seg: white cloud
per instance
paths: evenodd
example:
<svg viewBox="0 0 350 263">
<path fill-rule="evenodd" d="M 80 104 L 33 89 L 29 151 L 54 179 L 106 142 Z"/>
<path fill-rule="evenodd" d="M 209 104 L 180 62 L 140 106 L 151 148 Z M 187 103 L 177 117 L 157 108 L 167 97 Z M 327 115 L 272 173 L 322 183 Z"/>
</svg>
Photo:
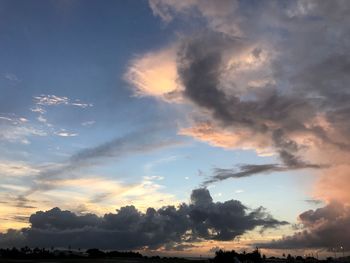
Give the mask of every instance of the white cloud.
<svg viewBox="0 0 350 263">
<path fill-rule="evenodd" d="M 39 122 L 46 123 L 47 121 L 47 120 L 43 115 L 39 115 L 37 119 Z"/>
<path fill-rule="evenodd" d="M 32 136 L 46 136 L 47 134 L 45 131 L 31 124 L 26 118 L 20 117 L 20 118 L 13 116 L 0 116 L 0 140 L 15 143 L 29 144 L 30 142 L 28 138 Z"/>
<path fill-rule="evenodd" d="M 54 95 L 41 95 L 39 96 L 35 96 L 34 99 L 36 105 L 47 106 L 67 105 L 81 107 L 81 108 L 92 107 L 93 105 L 94 104 L 84 103 L 82 102 L 78 99 L 73 101 L 67 97 L 62 96 L 62 97 Z"/>
<path fill-rule="evenodd" d="M 30 109 L 32 112 L 36 112 L 41 114 L 45 114 L 46 112 L 46 110 L 41 107 L 37 105 L 35 107 Z"/>
<path fill-rule="evenodd" d="M 63 129 L 60 131 L 54 133 L 58 136 L 65 137 L 74 137 L 78 135 L 78 133 L 72 133 L 67 131 Z"/>
<path fill-rule="evenodd" d="M 69 98 L 64 96 L 48 95 L 41 95 L 33 97 L 35 106 L 30 109 L 33 112 L 38 113 L 37 120 L 49 128 L 49 133 L 59 136 L 64 137 L 73 137 L 78 135 L 79 133 L 69 132 L 64 129 L 59 129 L 55 128 L 53 124 L 48 122 L 47 113 L 47 109 L 48 107 L 64 105 L 65 106 L 69 106 L 83 108 L 91 107 L 94 105 L 90 103 L 85 103 L 78 99 L 73 100 Z M 85 126 L 91 125 L 95 123 L 94 121 L 83 122 L 82 125 Z"/>
<path fill-rule="evenodd" d="M 144 178 L 143 176 L 144 180 L 149 181 L 158 180 L 156 181 L 162 180 L 165 178 L 162 176 L 144 176 Z"/>
<path fill-rule="evenodd" d="M 0 120 L 12 121 L 12 119 L 8 117 L 0 116 Z"/>
</svg>

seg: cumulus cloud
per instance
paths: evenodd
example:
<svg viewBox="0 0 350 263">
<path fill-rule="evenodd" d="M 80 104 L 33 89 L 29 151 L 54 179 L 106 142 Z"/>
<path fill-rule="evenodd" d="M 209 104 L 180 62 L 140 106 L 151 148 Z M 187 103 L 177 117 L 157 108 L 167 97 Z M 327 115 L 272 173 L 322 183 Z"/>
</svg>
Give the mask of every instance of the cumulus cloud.
<svg viewBox="0 0 350 263">
<path fill-rule="evenodd" d="M 287 224 L 287 222 L 276 220 L 261 207 L 256 209 L 249 209 L 236 199 L 224 202 L 213 202 L 208 189 L 196 189 L 192 191 L 190 204 L 183 203 L 178 206 L 165 206 L 159 209 L 149 207 L 145 213 L 140 212 L 133 206 L 122 207 L 115 213 L 108 213 L 101 217 L 94 214 L 77 215 L 69 211 L 63 211 L 57 207 L 45 212 L 40 211 L 31 215 L 29 219 L 31 226 L 20 230 L 10 230 L 0 236 L 0 246 L 24 245 L 45 247 L 49 246 L 64 247 L 68 245 L 85 248 L 94 247 L 109 249 L 156 249 L 160 248 L 171 249 L 186 249 L 193 241 L 210 240 L 232 240 L 257 227 L 266 228 L 274 228 Z"/>
<path fill-rule="evenodd" d="M 295 249 L 302 248 L 320 248 L 337 249 L 341 246 L 348 251 L 350 247 L 349 237 L 350 233 L 350 210 L 349 206 L 336 202 L 332 202 L 324 207 L 313 210 L 306 211 L 299 215 L 299 220 L 305 230 L 298 232 L 291 236 L 287 236 L 281 239 L 265 244 L 259 244 L 259 247 L 280 249 L 291 248 Z"/>
<path fill-rule="evenodd" d="M 232 47 L 240 46 L 240 43 L 234 39 L 228 39 L 221 35 L 211 34 L 188 40 L 184 45 L 179 61 L 179 74 L 185 88 L 184 95 L 200 107 L 208 110 L 217 121 L 217 125 L 224 127 L 242 128 L 263 135 L 273 146 L 279 154 L 281 160 L 285 165 L 294 167 L 308 165 L 296 155 L 300 146 L 288 135 L 293 131 L 298 132 L 313 133 L 313 131 L 305 127 L 305 122 L 311 117 L 306 114 L 302 115 L 303 111 L 311 113 L 315 110 L 312 105 L 312 100 L 305 100 L 293 95 L 285 95 L 276 89 L 272 90 L 268 87 L 267 93 L 262 96 L 255 95 L 253 99 L 244 99 L 238 95 L 228 95 L 222 90 L 220 77 L 221 75 L 223 50 L 227 50 L 226 46 Z"/>
<path fill-rule="evenodd" d="M 320 205 L 320 199 L 328 203 L 323 207 L 313 210 L 307 211 L 299 215 L 299 220 L 303 230 L 292 235 L 286 236 L 282 238 L 266 244 L 261 244 L 263 247 L 276 249 L 293 248 L 318 248 L 337 249 L 342 245 L 345 250 L 349 250 L 350 245 L 349 241 L 350 227 L 350 210 L 349 205 L 350 201 L 349 188 L 349 166 L 341 164 L 325 170 L 321 176 L 315 187 L 315 195 L 319 200 L 310 200 Z"/>
<path fill-rule="evenodd" d="M 47 210 L 59 203 L 60 206 L 73 212 L 80 214 L 87 211 L 100 215 L 109 211 L 114 211 L 115 208 L 127 205 L 135 205 L 140 211 L 144 211 L 150 206 L 158 208 L 166 204 L 175 204 L 178 202 L 174 196 L 169 193 L 164 192 L 164 187 L 158 183 L 145 178 L 138 182 L 130 183 L 126 183 L 124 177 L 116 178 L 104 178 L 99 175 L 83 173 L 66 179 L 46 180 L 47 186 L 29 195 L 24 195 L 29 189 L 28 182 L 32 182 L 33 178 L 29 176 L 25 178 L 26 184 L 19 184 L 17 176 L 2 176 L 2 182 L 0 188 L 0 200 L 2 200 L 0 214 L 0 231 L 4 231 L 10 227 L 19 229 L 29 225 L 28 220 L 14 220 L 15 217 L 20 216 L 24 219 L 29 218 L 30 214 L 34 213 L 38 208 Z"/>
<path fill-rule="evenodd" d="M 177 48 L 177 71 L 179 82 L 183 85 L 182 97 L 193 104 L 197 113 L 201 113 L 201 122 L 194 121 L 194 126 L 182 129 L 179 133 L 189 135 L 217 146 L 228 148 L 253 148 L 278 154 L 283 167 L 296 168 L 326 168 L 330 163 L 328 158 L 317 158 L 326 148 L 349 156 L 348 126 L 345 121 L 349 114 L 348 101 L 349 93 L 346 88 L 348 81 L 348 45 L 344 41 L 350 33 L 344 22 L 347 18 L 348 4 L 343 1 L 335 1 L 334 5 L 312 1 L 291 1 L 284 5 L 273 1 L 256 3 L 250 7 L 234 1 L 189 1 L 182 3 L 174 1 L 153 0 L 149 2 L 154 14 L 169 22 L 175 18 L 194 18 L 199 14 L 207 21 L 202 32 L 180 39 Z M 340 158 L 333 165 L 345 162 Z M 337 16 L 328 13 L 330 8 Z"/>
<path fill-rule="evenodd" d="M 166 49 L 154 52 L 150 52 L 135 58 L 131 61 L 128 69 L 124 77 L 128 83 L 135 87 L 134 91 L 136 96 L 153 96 L 165 100 L 176 101 L 180 99 L 179 92 L 181 90 L 181 86 L 178 81 L 177 67 L 176 62 L 176 50 L 175 46 Z"/>
</svg>

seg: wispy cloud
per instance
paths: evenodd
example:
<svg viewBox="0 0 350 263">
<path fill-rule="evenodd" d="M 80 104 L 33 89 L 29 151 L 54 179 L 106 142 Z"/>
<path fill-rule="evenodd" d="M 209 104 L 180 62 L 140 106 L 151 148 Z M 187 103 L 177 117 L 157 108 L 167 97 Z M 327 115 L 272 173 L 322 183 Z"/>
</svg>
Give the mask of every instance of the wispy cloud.
<svg viewBox="0 0 350 263">
<path fill-rule="evenodd" d="M 275 172 L 282 172 L 291 170 L 306 169 L 315 169 L 328 168 L 325 166 L 303 163 L 299 163 L 298 165 L 270 164 L 242 164 L 235 168 L 230 168 L 226 169 L 220 168 L 213 168 L 213 175 L 203 182 L 203 185 L 206 185 L 220 181 L 232 178 L 238 178 L 249 177 L 254 175 L 263 174 L 267 174 Z"/>
<path fill-rule="evenodd" d="M 82 126 L 90 126 L 95 124 L 97 122 L 93 120 L 91 121 L 86 121 L 81 123 Z"/>
<path fill-rule="evenodd" d="M 52 106 L 63 105 L 74 106 L 84 108 L 91 107 L 94 105 L 89 103 L 84 103 L 79 100 L 80 99 L 72 100 L 67 97 L 62 96 L 62 97 L 54 95 L 41 95 L 39 96 L 35 96 L 34 99 L 35 104 L 43 106 Z"/>
<path fill-rule="evenodd" d="M 46 136 L 47 132 L 39 127 L 33 124 L 27 119 L 23 117 L 18 117 L 14 115 L 4 115 L 0 117 L 0 140 L 7 142 L 15 143 L 30 144 L 29 138 L 33 136 Z"/>
<path fill-rule="evenodd" d="M 73 137 L 78 135 L 78 133 L 74 132 L 67 131 L 66 129 L 59 129 L 54 126 L 48 119 L 48 108 L 50 107 L 67 106 L 76 107 L 84 109 L 89 107 L 93 107 L 93 104 L 89 103 L 85 103 L 78 99 L 73 100 L 69 98 L 64 96 L 50 95 L 42 95 L 33 97 L 34 103 L 35 104 L 30 110 L 33 112 L 38 114 L 37 121 L 38 121 L 49 128 L 49 132 L 55 135 L 63 137 Z M 89 121 L 91 122 L 85 122 L 81 124 L 84 126 L 93 125 L 93 122 Z"/>
<path fill-rule="evenodd" d="M 97 146 L 81 150 L 70 156 L 65 162 L 53 164 L 42 168 L 39 174 L 35 178 L 32 188 L 27 194 L 30 194 L 39 190 L 46 190 L 50 189 L 54 186 L 53 182 L 71 177 L 79 170 L 98 165 L 102 162 L 112 159 L 117 159 L 122 158 L 131 154 L 137 154 L 150 152 L 164 148 L 178 145 L 184 143 L 177 138 L 165 138 L 157 131 L 153 129 L 148 130 L 144 130 L 131 133 L 125 135 Z"/>
<path fill-rule="evenodd" d="M 57 136 L 64 137 L 73 137 L 78 136 L 78 133 L 74 133 L 66 131 L 65 129 L 61 129 L 60 131 L 57 131 L 53 133 L 57 135 Z"/>
<path fill-rule="evenodd" d="M 7 72 L 8 73 L 4 73 L 3 72 L 2 77 L 10 82 L 15 84 L 16 83 L 22 82 L 21 81 L 17 75 L 16 74 Z"/>
<path fill-rule="evenodd" d="M 27 163 L 18 161 L 0 160 L 0 173 L 2 177 L 8 176 L 12 177 L 13 176 L 28 176 L 37 174 L 40 170 Z"/>
</svg>

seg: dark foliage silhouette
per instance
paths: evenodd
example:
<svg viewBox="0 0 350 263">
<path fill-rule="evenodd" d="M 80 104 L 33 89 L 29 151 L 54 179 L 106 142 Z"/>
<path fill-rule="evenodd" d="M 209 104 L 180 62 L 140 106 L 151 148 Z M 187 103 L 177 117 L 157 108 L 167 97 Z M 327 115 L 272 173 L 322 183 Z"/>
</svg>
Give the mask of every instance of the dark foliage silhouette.
<svg viewBox="0 0 350 263">
<path fill-rule="evenodd" d="M 226 251 L 220 250 L 215 252 L 215 257 L 211 261 L 212 263 L 216 263 L 243 262 L 252 262 L 257 263 L 262 262 L 262 257 L 258 249 L 257 249 L 249 253 L 244 252 L 240 254 L 233 250 L 231 251 Z"/>
</svg>

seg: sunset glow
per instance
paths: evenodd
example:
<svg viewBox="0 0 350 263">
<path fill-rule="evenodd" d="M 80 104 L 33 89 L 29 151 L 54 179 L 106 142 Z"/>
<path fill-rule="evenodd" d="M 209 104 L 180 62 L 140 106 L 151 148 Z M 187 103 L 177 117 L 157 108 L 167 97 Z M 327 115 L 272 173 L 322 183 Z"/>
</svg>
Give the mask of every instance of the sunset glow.
<svg viewBox="0 0 350 263">
<path fill-rule="evenodd" d="M 219 249 L 249 251 L 257 247 L 266 255 L 280 255 L 287 253 L 304 255 L 316 253 L 325 258 L 341 251 L 344 257 L 350 253 L 350 1 L 289 0 L 285 1 L 225 0 L 132 0 L 128 1 L 66 0 L 0 0 L 0 248 L 23 247 L 91 248 L 140 251 L 148 255 L 211 256 Z"/>
</svg>

